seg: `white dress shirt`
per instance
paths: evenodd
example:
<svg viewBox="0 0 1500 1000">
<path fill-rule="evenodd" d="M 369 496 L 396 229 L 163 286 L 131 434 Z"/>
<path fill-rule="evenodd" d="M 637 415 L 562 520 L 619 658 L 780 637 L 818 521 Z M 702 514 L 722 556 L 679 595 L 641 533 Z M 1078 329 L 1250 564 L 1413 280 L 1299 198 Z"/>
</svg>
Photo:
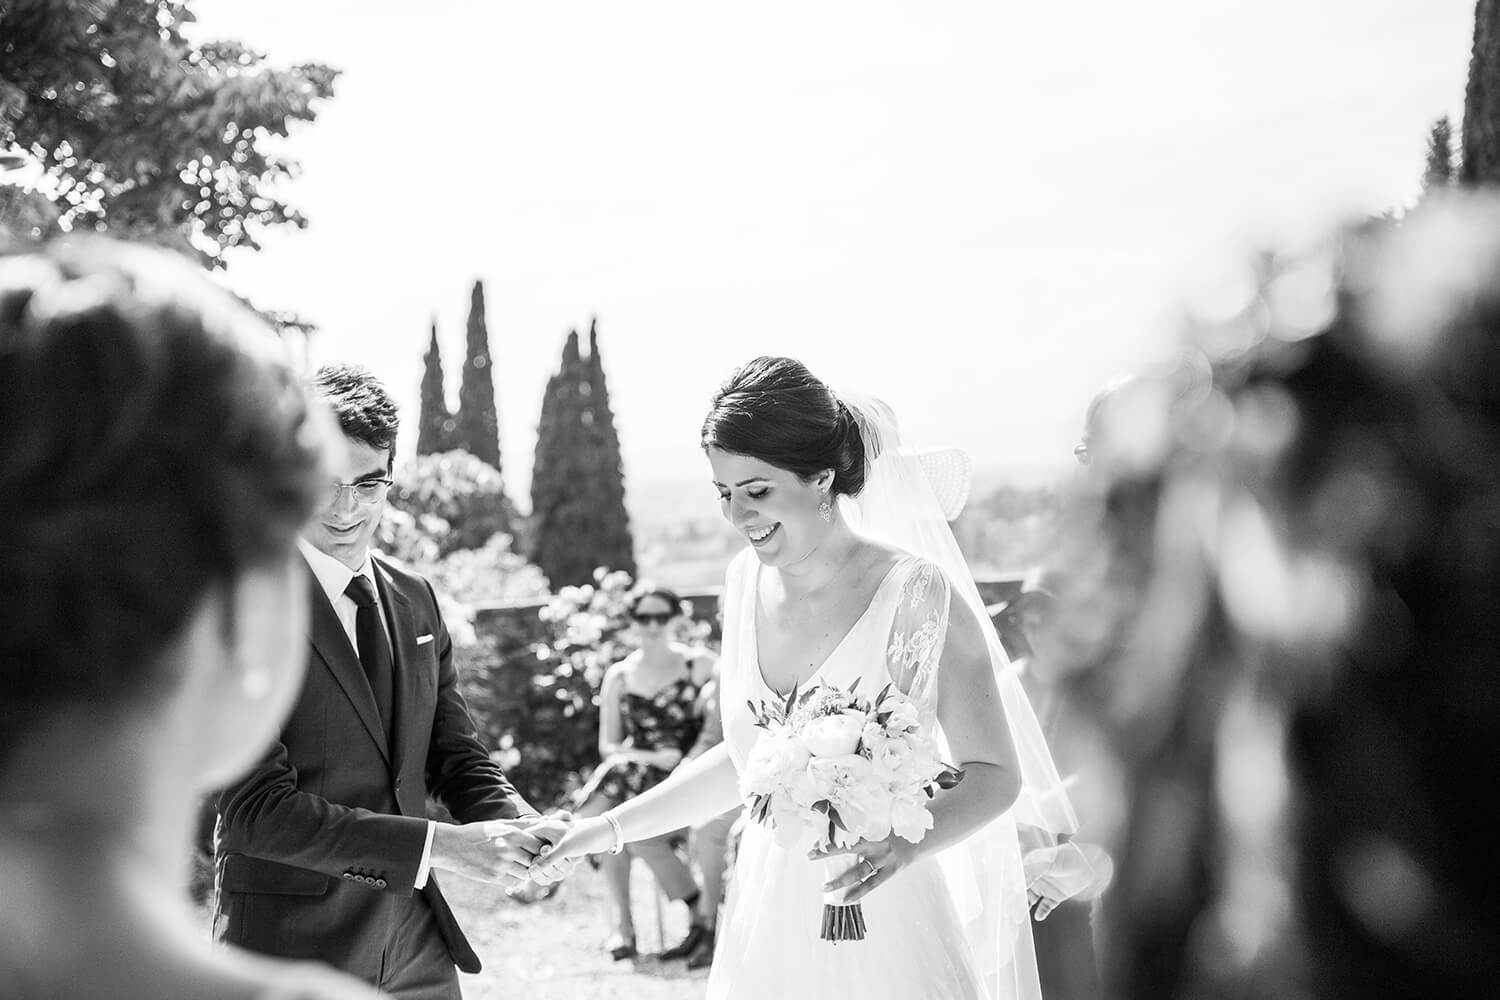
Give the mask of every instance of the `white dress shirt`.
<svg viewBox="0 0 1500 1000">
<path fill-rule="evenodd" d="M 305 540 L 299 538 L 299 547 L 321 588 L 328 598 L 353 648 L 357 653 L 356 621 L 357 605 L 345 592 L 354 575 L 363 575 L 369 580 L 376 596 L 377 605 L 381 611 L 378 620 L 390 639 L 385 611 L 376 579 L 372 559 L 367 554 L 359 570 L 353 572 L 336 559 L 318 550 Z M 428 880 L 431 862 L 430 858 L 436 823 L 429 819 L 427 834 L 414 885 L 418 889 L 423 888 Z"/>
</svg>

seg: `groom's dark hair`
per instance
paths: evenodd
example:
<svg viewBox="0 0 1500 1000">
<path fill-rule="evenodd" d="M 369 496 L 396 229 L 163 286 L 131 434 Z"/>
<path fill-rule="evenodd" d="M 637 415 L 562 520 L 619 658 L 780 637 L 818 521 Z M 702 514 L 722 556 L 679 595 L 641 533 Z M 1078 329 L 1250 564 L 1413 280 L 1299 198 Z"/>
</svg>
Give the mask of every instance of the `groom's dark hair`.
<svg viewBox="0 0 1500 1000">
<path fill-rule="evenodd" d="M 377 450 L 388 449 L 388 470 L 392 467 L 399 425 L 399 414 L 397 406 L 385 387 L 367 367 L 353 364 L 335 363 L 322 366 L 313 380 L 315 391 L 332 409 L 344 434 Z"/>
<path fill-rule="evenodd" d="M 25 730 L 65 703 L 108 706 L 150 698 L 172 683 L 159 656 L 214 584 L 286 557 L 327 484 L 319 435 L 310 426 L 308 397 L 294 374 L 280 361 L 275 335 L 261 320 L 180 259 L 166 253 L 90 238 L 0 258 L 0 605 L 6 612 L 0 635 L 0 762 L 6 759 Z"/>
</svg>

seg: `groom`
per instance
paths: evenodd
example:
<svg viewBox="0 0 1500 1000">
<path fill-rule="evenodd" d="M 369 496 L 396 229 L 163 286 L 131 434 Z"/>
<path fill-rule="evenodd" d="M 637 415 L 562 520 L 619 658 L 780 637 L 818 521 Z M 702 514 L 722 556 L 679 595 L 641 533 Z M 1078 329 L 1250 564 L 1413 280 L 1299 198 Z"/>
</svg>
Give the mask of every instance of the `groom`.
<svg viewBox="0 0 1500 1000">
<path fill-rule="evenodd" d="M 348 447 L 324 508 L 306 531 L 301 545 L 311 579 L 310 653 L 305 686 L 277 744 L 253 771 L 218 797 L 216 935 L 228 943 L 286 958 L 319 960 L 364 979 L 392 996 L 417 1000 L 460 998 L 457 971 L 478 972 L 481 964 L 458 926 L 431 870 L 438 867 L 487 882 L 522 876 L 542 844 L 559 838 L 561 823 L 540 820 L 481 746 L 457 684 L 450 640 L 430 584 L 370 553 L 389 487 L 398 422 L 397 409 L 383 386 L 364 368 L 336 364 L 319 370 L 314 386 L 337 417 Z M 425 816 L 429 794 L 448 808 L 459 824 L 430 822 Z"/>
</svg>

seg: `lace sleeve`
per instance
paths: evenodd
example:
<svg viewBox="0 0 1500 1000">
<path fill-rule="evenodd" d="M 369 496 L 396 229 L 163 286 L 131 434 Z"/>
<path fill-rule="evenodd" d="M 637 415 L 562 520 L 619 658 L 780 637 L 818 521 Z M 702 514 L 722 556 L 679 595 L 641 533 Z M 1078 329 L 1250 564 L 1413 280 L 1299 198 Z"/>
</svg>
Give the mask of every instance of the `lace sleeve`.
<svg viewBox="0 0 1500 1000">
<path fill-rule="evenodd" d="M 924 559 L 913 559 L 902 584 L 893 615 L 886 655 L 888 673 L 895 685 L 923 708 L 935 709 L 937 667 L 942 655 L 948 625 L 951 594 L 949 582 L 936 564 Z"/>
</svg>

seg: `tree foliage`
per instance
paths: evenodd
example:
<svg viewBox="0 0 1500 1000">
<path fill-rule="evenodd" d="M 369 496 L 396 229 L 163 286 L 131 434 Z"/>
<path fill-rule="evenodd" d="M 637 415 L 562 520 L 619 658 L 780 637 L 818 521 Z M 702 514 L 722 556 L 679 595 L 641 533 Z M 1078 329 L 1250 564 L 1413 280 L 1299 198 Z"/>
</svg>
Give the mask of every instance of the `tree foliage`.
<svg viewBox="0 0 1500 1000">
<path fill-rule="evenodd" d="M 295 163 L 274 150 L 295 124 L 314 120 L 317 103 L 332 96 L 337 71 L 318 63 L 273 70 L 260 54 L 234 41 L 192 42 L 184 29 L 194 21 L 188 0 L 8 0 L 0 5 L 0 149 L 15 146 L 39 163 L 45 175 L 37 187 L 56 209 L 55 219 L 0 217 L 7 229 L 109 230 L 114 235 L 190 247 L 209 262 L 221 263 L 226 249 L 256 248 L 262 231 L 282 225 L 303 226 L 303 217 L 276 195 L 277 184 L 295 174 Z"/>
<path fill-rule="evenodd" d="M 399 467 L 391 494 L 391 508 L 412 518 L 413 527 L 427 539 L 432 547 L 431 553 L 412 551 L 416 562 L 432 562 L 461 550 L 484 548 L 495 534 L 507 534 L 515 515 L 505 495 L 500 474 L 489 465 L 464 451 L 455 450 L 436 454 L 420 455 Z"/>
<path fill-rule="evenodd" d="M 577 331 L 569 332 L 558 373 L 550 378 L 543 399 L 532 477 L 531 556 L 555 588 L 590 581 L 597 566 L 635 573 L 634 548 L 624 501 L 623 468 L 598 347 L 597 328 L 590 328 L 590 356 L 581 356 Z"/>
<path fill-rule="evenodd" d="M 1461 183 L 1469 186 L 1500 183 L 1500 0 L 1477 0 L 1473 44 L 1466 90 L 1462 137 Z"/>
<path fill-rule="evenodd" d="M 1429 134 L 1426 164 L 1423 179 L 1423 192 L 1448 187 L 1453 183 L 1456 173 L 1453 160 L 1453 139 L 1450 119 L 1446 116 L 1441 116 L 1433 125 Z"/>
<path fill-rule="evenodd" d="M 419 423 L 416 450 L 419 456 L 448 451 L 455 432 L 455 421 L 447 406 L 445 392 L 445 381 L 437 335 L 437 327 L 434 319 L 431 328 L 429 346 L 424 358 L 424 371 L 420 389 Z"/>
<path fill-rule="evenodd" d="M 456 435 L 452 442 L 453 447 L 463 449 L 498 470 L 502 470 L 495 392 L 492 374 L 492 359 L 485 315 L 485 303 L 483 283 L 476 280 L 473 285 L 467 325 L 467 352 L 462 374 L 459 409 L 456 420 Z"/>
</svg>

